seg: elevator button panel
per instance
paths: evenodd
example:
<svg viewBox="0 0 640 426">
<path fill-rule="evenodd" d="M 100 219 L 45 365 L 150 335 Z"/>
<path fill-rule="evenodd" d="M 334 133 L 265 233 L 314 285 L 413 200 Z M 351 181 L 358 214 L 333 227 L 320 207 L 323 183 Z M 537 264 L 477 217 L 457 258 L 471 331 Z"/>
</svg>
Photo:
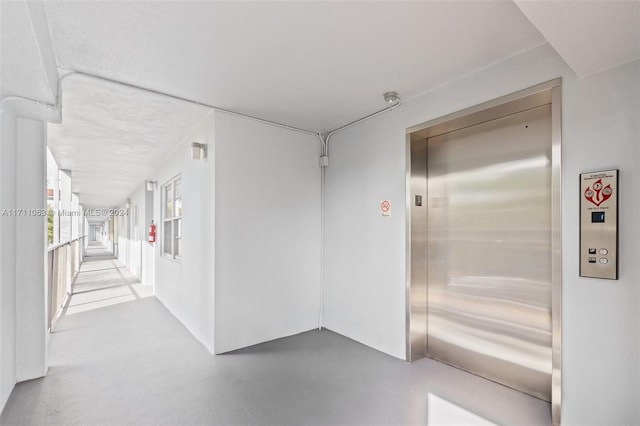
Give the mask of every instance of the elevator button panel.
<svg viewBox="0 0 640 426">
<path fill-rule="evenodd" d="M 617 262 L 618 242 L 618 169 L 592 173 L 585 173 L 580 175 L 580 276 L 597 278 L 614 279 L 618 278 Z"/>
</svg>

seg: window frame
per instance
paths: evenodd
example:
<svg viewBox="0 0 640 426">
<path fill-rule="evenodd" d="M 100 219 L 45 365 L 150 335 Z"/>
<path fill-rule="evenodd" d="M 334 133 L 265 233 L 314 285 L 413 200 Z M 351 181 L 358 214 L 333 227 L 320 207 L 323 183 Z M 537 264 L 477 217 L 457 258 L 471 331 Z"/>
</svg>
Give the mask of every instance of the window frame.
<svg viewBox="0 0 640 426">
<path fill-rule="evenodd" d="M 180 261 L 182 257 L 182 246 L 181 242 L 182 238 L 182 178 L 180 173 L 162 185 L 162 207 L 161 205 L 162 225 L 160 230 L 162 243 L 161 252 L 161 256 L 167 259 L 176 261 Z M 169 236 L 170 248 L 167 247 L 167 230 L 170 234 Z M 168 215 L 169 203 L 171 203 L 170 210 L 171 216 Z M 167 200 L 169 192 L 171 199 Z M 176 186 L 180 189 L 177 193 Z"/>
</svg>

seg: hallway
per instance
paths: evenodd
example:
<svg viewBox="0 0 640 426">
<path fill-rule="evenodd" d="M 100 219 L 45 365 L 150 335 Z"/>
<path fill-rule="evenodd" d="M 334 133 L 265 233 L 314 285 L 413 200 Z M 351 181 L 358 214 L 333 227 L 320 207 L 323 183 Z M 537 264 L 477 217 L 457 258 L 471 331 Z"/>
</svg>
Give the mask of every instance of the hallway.
<svg viewBox="0 0 640 426">
<path fill-rule="evenodd" d="M 66 316 L 103 307 L 135 300 L 150 296 L 154 293 L 152 287 L 142 285 L 137 278 L 122 265 L 112 253 L 108 251 L 98 242 L 90 242 L 85 252 L 84 261 L 73 284 L 73 294 L 64 313 Z"/>
<path fill-rule="evenodd" d="M 408 364 L 329 331 L 311 331 L 218 356 L 211 356 L 151 293 L 151 289 L 141 285 L 114 257 L 97 246 L 91 245 L 78 275 L 69 305 L 50 336 L 49 371 L 45 378 L 17 384 L 0 419 L 2 425 L 110 424 L 115 425 L 200 425 L 204 424 L 263 425 L 333 425 L 478 424 L 539 425 L 550 424 L 549 404 L 502 386 L 429 359 Z"/>
</svg>

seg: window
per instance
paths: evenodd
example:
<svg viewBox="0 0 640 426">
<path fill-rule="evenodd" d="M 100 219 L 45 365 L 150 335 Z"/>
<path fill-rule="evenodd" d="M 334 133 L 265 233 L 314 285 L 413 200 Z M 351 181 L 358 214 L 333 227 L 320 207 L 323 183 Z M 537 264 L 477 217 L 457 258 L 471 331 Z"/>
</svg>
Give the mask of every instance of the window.
<svg viewBox="0 0 640 426">
<path fill-rule="evenodd" d="M 179 175 L 163 186 L 163 222 L 162 226 L 163 238 L 163 255 L 178 260 L 181 256 L 182 215 L 181 184 L 181 176 Z"/>
</svg>

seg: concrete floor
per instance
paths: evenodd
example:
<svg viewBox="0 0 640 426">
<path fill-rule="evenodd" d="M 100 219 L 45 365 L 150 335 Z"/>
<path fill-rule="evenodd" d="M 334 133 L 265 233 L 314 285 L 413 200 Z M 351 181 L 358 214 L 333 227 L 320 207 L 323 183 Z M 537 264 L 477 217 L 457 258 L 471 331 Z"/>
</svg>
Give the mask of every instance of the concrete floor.
<svg viewBox="0 0 640 426">
<path fill-rule="evenodd" d="M 545 402 L 430 359 L 408 364 L 329 331 L 311 331 L 218 356 L 210 355 L 149 291 L 113 258 L 97 251 L 83 263 L 67 312 L 60 318 L 50 339 L 49 373 L 45 378 L 17 384 L 0 419 L 2 425 L 488 425 L 550 425 L 550 405 Z"/>
</svg>

